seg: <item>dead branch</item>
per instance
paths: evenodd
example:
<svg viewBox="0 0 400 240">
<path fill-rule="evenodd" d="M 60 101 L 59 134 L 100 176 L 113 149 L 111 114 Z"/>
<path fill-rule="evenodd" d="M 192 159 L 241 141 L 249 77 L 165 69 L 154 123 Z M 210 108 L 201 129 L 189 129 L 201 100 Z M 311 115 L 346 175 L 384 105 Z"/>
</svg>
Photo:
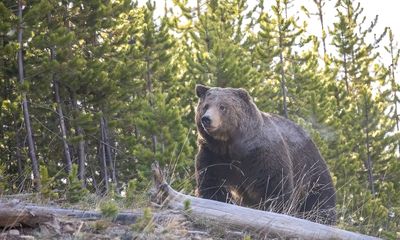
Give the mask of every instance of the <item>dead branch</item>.
<svg viewBox="0 0 400 240">
<path fill-rule="evenodd" d="M 282 214 L 258 210 L 225 203 L 206 199 L 199 198 L 183 194 L 176 191 L 165 182 L 163 174 L 157 162 L 152 165 L 153 178 L 156 195 L 155 198 L 158 202 L 173 209 L 184 211 L 191 217 L 211 220 L 219 224 L 247 230 L 254 230 L 258 232 L 283 238 L 310 239 L 358 239 L 362 240 L 373 239 L 380 239 L 378 238 L 364 235 L 357 233 L 347 231 L 333 227 L 324 225 Z"/>
</svg>

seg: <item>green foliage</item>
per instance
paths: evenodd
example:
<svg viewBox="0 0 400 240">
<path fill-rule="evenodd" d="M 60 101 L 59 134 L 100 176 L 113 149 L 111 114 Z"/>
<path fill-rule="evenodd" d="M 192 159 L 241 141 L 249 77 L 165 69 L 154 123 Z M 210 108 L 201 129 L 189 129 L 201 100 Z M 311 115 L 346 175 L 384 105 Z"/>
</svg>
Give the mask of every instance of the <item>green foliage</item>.
<svg viewBox="0 0 400 240">
<path fill-rule="evenodd" d="M 385 114 L 391 103 L 387 101 L 387 94 L 384 89 L 391 84 L 388 80 L 387 69 L 378 62 L 378 44 L 385 35 L 385 31 L 374 43 L 369 43 L 366 36 L 375 28 L 376 19 L 367 27 L 359 17 L 362 12 L 362 8 L 351 1 L 339 1 L 337 5 L 338 13 L 337 19 L 331 32 L 333 38 L 332 43 L 339 55 L 332 59 L 339 71 L 345 73 L 336 76 L 337 82 L 335 83 L 336 113 L 337 118 L 332 122 L 336 129 L 337 136 L 331 144 L 334 148 L 328 156 L 334 164 L 333 171 L 337 177 L 338 200 L 340 208 L 340 219 L 347 228 L 370 234 L 375 234 L 382 232 L 393 231 L 399 224 L 398 219 L 388 217 L 391 206 L 398 205 L 397 198 L 393 195 L 397 190 L 386 192 L 391 187 L 398 188 L 388 183 L 388 176 L 396 175 L 388 166 L 388 162 L 397 165 L 398 159 L 396 152 L 397 144 L 395 135 L 389 134 L 395 126 L 394 119 Z M 385 196 L 387 192 L 391 196 Z M 391 177 L 390 182 L 395 179 Z"/>
<path fill-rule="evenodd" d="M 100 203 L 100 210 L 102 214 L 102 216 L 108 219 L 113 219 L 118 215 L 119 209 L 117 203 L 114 201 L 116 200 L 108 199 L 110 200 L 105 200 Z"/>
<path fill-rule="evenodd" d="M 154 223 L 153 214 L 150 208 L 145 208 L 143 212 L 143 216 L 137 219 L 135 224 L 132 225 L 132 227 L 133 231 L 140 232 L 153 232 L 154 230 Z"/>
<path fill-rule="evenodd" d="M 125 192 L 126 196 L 125 195 L 124 203 L 125 207 L 131 208 L 134 207 L 140 207 L 147 206 L 149 198 L 147 193 L 147 189 L 143 191 L 143 188 L 139 183 L 137 179 L 136 178 L 131 180 L 130 180 L 127 185 Z"/>
<path fill-rule="evenodd" d="M 2 164 L 0 164 L 0 195 L 2 195 L 5 191 L 6 181 L 7 181 L 5 177 L 5 166 Z"/>
<path fill-rule="evenodd" d="M 196 98 L 194 88 L 196 83 L 225 87 L 240 87 L 248 89 L 261 110 L 285 115 L 305 128 L 317 144 L 328 164 L 338 192 L 339 225 L 344 228 L 383 237 L 396 236 L 400 225 L 400 136 L 398 67 L 400 52 L 396 37 L 391 30 L 381 32 L 376 27 L 376 19 L 363 19 L 362 3 L 353 0 L 321 1 L 320 10 L 334 11 L 336 15 L 333 24 L 313 17 L 312 9 L 299 8 L 297 1 L 283 0 L 272 1 L 268 9 L 261 0 L 256 6 L 245 0 L 219 1 L 199 1 L 200 5 L 194 7 L 186 1 L 172 1 L 174 6 L 161 17 L 157 15 L 162 3 L 149 1 L 143 5 L 129 1 L 83 1 L 78 4 L 65 1 L 30 1 L 23 10 L 24 84 L 18 84 L 18 64 L 15 57 L 19 47 L 16 32 L 18 20 L 15 9 L 15 1 L 1 1 L 0 6 L 0 187 L 2 192 L 12 193 L 30 189 L 31 164 L 25 138 L 27 134 L 21 107 L 21 94 L 26 93 L 32 117 L 32 127 L 40 168 L 42 186 L 41 195 L 45 198 L 57 198 L 54 188 L 64 192 L 71 203 L 81 201 L 87 193 L 106 194 L 108 198 L 118 200 L 121 189 L 127 183 L 125 205 L 131 207 L 147 200 L 145 193 L 151 184 L 151 163 L 157 159 L 167 172 L 167 180 L 175 188 L 192 194 L 194 190 L 194 160 L 196 148 L 196 134 L 194 121 Z M 309 33 L 306 26 L 318 21 L 326 25 L 321 28 L 324 50 L 322 54 L 320 38 Z M 69 145 L 72 162 L 76 163 L 68 174 L 64 175 L 65 157 L 65 141 Z M 151 211 L 146 209 L 144 216 L 137 228 L 140 232 L 151 225 Z M 103 202 L 105 211 L 112 217 L 118 209 L 114 200 Z M 57 109 L 62 109 L 67 134 L 66 139 L 60 136 L 61 120 Z M 55 102 L 54 79 L 59 81 L 60 103 Z M 308 17 L 302 23 L 301 13 L 305 13 Z M 186 202 L 185 209 L 190 209 L 190 203 Z"/>
<path fill-rule="evenodd" d="M 138 183 L 137 179 L 133 179 L 129 181 L 126 190 L 126 202 L 128 205 L 134 201 L 136 193 L 137 193 L 137 187 Z"/>
<path fill-rule="evenodd" d="M 54 177 L 49 177 L 48 170 L 46 166 L 41 165 L 40 168 L 40 175 L 41 187 L 40 192 L 42 197 L 46 199 L 53 199 L 58 198 L 58 193 L 53 191 L 54 187 L 54 181 L 55 181 Z"/>
<path fill-rule="evenodd" d="M 191 211 L 191 201 L 188 199 L 184 201 L 184 211 L 189 212 Z"/>
<path fill-rule="evenodd" d="M 71 203 L 76 203 L 84 199 L 88 194 L 88 190 L 83 186 L 83 182 L 82 181 L 78 179 L 78 167 L 75 163 L 74 165 L 73 163 L 71 171 L 68 176 L 68 185 L 66 191 L 66 196 L 67 200 Z"/>
<path fill-rule="evenodd" d="M 101 219 L 96 221 L 92 224 L 93 229 L 97 232 L 100 232 L 105 230 L 111 225 L 110 221 L 104 220 L 105 219 Z"/>
<path fill-rule="evenodd" d="M 251 240 L 252 239 L 250 235 L 245 235 L 243 238 L 243 240 Z"/>
</svg>

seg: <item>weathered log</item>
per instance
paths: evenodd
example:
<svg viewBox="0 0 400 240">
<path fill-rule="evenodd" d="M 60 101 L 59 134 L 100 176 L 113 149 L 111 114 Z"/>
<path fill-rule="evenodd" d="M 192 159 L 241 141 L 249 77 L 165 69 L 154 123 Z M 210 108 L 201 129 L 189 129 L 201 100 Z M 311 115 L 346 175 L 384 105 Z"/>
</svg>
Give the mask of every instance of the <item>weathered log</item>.
<svg viewBox="0 0 400 240">
<path fill-rule="evenodd" d="M 68 217 L 77 218 L 85 220 L 96 220 L 104 217 L 100 212 L 75 209 L 70 209 L 48 206 L 44 206 L 22 203 L 17 200 L 10 200 L 4 201 L 0 201 L 0 227 L 28 226 L 33 227 L 43 223 L 52 221 L 56 217 Z M 143 211 L 137 211 L 135 212 L 121 212 L 117 214 L 115 218 L 112 219 L 113 222 L 121 224 L 132 224 L 136 222 L 138 218 L 143 216 Z M 159 221 L 170 219 L 172 217 L 177 215 L 177 212 L 169 211 L 165 211 L 161 213 L 153 213 L 154 220 Z"/>
<path fill-rule="evenodd" d="M 312 239 L 359 239 L 365 240 L 378 238 L 348 231 L 325 225 L 320 224 L 286 215 L 271 212 L 252 209 L 235 205 L 206 199 L 199 198 L 183 194 L 176 191 L 167 184 L 164 180 L 163 174 L 157 162 L 152 165 L 154 185 L 156 191 L 155 200 L 170 208 L 183 211 L 192 217 L 211 220 L 218 224 L 246 230 L 252 230 L 262 234 L 274 236 L 281 238 Z"/>
<path fill-rule="evenodd" d="M 42 206 L 21 203 L 15 204 L 6 203 L 2 202 L 4 203 L 0 203 L 0 227 L 13 227 L 22 225 L 23 226 L 35 227 L 39 224 L 52 221 L 55 216 L 60 216 L 78 218 L 88 220 L 93 220 L 100 219 L 103 217 L 101 213 L 94 211 L 89 211 L 74 209 L 67 209 L 54 207 Z M 117 214 L 113 221 L 121 224 L 130 224 L 135 223 L 137 219 L 144 214 L 141 212 L 122 212 Z"/>
<path fill-rule="evenodd" d="M 7 227 L 24 226 L 35 227 L 39 224 L 52 221 L 54 219 L 53 215 L 47 212 L 31 211 L 25 208 L 20 208 L 11 204 L 6 204 L 0 203 L 0 227 Z"/>
<path fill-rule="evenodd" d="M 77 218 L 87 220 L 93 220 L 100 219 L 104 217 L 100 212 L 75 209 L 69 209 L 52 207 L 32 205 L 25 205 L 24 208 L 32 212 L 39 212 L 51 214 L 57 216 L 61 216 Z M 143 215 L 142 212 L 119 212 L 116 216 L 112 221 L 117 223 L 124 224 L 130 224 L 135 223 L 136 220 Z"/>
</svg>

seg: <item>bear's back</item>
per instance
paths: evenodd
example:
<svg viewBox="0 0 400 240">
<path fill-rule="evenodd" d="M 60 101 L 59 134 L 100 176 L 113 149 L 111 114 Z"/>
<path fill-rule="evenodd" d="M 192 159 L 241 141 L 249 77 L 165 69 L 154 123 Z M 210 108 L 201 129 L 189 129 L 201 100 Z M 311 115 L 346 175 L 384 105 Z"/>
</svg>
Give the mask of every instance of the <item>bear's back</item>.
<svg viewBox="0 0 400 240">
<path fill-rule="evenodd" d="M 266 129 L 273 128 L 275 132 L 272 138 L 279 137 L 286 143 L 294 169 L 293 169 L 296 174 L 295 178 L 306 175 L 316 177 L 329 170 L 327 166 L 314 142 L 308 134 L 297 124 L 283 117 L 273 114 L 263 113 L 264 121 Z"/>
</svg>

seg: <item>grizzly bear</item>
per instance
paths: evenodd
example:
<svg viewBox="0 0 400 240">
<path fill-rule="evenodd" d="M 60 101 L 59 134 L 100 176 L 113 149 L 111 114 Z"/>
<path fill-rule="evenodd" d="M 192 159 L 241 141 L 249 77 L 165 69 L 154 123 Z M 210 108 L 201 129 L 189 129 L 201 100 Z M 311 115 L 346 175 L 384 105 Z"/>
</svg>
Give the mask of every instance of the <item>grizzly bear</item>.
<svg viewBox="0 0 400 240">
<path fill-rule="evenodd" d="M 336 200 L 335 189 L 327 166 L 315 144 L 303 129 L 288 119 L 272 114 L 263 112 L 259 110 L 246 90 L 242 89 L 211 87 L 196 84 L 196 94 L 199 99 L 195 117 L 198 133 L 198 153 L 196 157 L 196 178 L 197 186 L 196 193 L 199 197 L 288 214 L 321 223 L 330 224 L 335 224 L 336 218 L 336 212 L 335 208 Z"/>
</svg>

